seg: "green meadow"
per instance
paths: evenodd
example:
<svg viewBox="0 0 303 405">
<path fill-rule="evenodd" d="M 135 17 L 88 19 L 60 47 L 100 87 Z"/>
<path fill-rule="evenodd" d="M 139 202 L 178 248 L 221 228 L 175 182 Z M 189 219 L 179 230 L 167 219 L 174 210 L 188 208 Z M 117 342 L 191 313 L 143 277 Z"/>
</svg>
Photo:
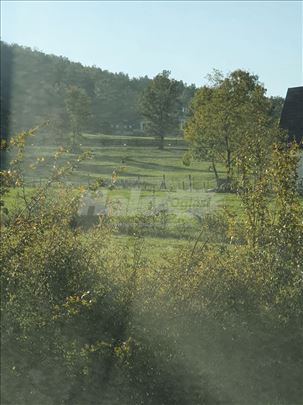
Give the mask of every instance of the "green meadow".
<svg viewBox="0 0 303 405">
<path fill-rule="evenodd" d="M 217 193 L 210 190 L 215 187 L 214 175 L 210 169 L 210 163 L 193 161 L 188 167 L 183 164 L 183 157 L 188 147 L 181 137 L 166 137 L 164 150 L 159 150 L 156 140 L 152 137 L 85 134 L 81 136 L 80 147 L 76 154 L 66 151 L 56 158 L 55 156 L 60 147 L 41 142 L 39 137 L 30 139 L 26 146 L 24 158 L 25 192 L 29 197 L 49 177 L 54 169 L 77 159 L 77 155 L 87 151 L 91 151 L 91 157 L 85 160 L 63 180 L 69 185 L 71 193 L 80 193 L 94 185 L 97 179 L 104 181 L 103 186 L 98 187 L 99 193 L 97 198 L 93 191 L 91 196 L 103 207 L 108 207 L 110 216 L 117 225 L 117 237 L 122 244 L 127 244 L 132 224 L 136 218 L 149 224 L 145 226 L 145 241 L 146 251 L 150 247 L 154 258 L 161 260 L 161 256 L 166 255 L 168 250 L 177 250 L 181 247 L 187 245 L 198 236 L 204 218 L 214 210 L 227 209 L 238 210 L 240 203 L 234 194 Z M 12 211 L 17 211 L 24 207 L 24 194 L 21 188 L 11 189 L 6 198 L 6 206 Z M 52 188 L 55 197 L 57 192 L 55 183 Z M 154 224 L 149 223 L 152 217 L 156 219 Z M 219 169 L 223 177 L 224 173 L 222 165 Z M 117 176 L 113 184 L 113 175 Z"/>
</svg>

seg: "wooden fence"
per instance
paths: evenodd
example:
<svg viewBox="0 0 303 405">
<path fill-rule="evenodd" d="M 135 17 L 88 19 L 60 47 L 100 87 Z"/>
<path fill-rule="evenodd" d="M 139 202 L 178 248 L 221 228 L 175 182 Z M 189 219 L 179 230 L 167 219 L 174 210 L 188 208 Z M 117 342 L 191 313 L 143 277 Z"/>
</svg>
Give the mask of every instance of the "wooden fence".
<svg viewBox="0 0 303 405">
<path fill-rule="evenodd" d="M 109 177 L 104 179 L 103 187 L 111 187 L 119 189 L 125 189 L 136 188 L 145 191 L 174 191 L 181 190 L 191 192 L 191 191 L 206 190 L 211 189 L 215 187 L 215 180 L 205 180 L 202 176 L 189 174 L 185 176 L 169 176 L 164 174 L 161 176 L 139 176 L 135 177 L 127 176 L 120 176 L 114 183 Z M 66 184 L 73 184 L 82 185 L 86 187 L 91 185 L 96 181 L 96 177 L 91 176 L 78 176 L 74 179 L 69 179 Z M 28 179 L 26 182 L 26 186 L 35 188 L 41 186 L 45 179 Z"/>
</svg>

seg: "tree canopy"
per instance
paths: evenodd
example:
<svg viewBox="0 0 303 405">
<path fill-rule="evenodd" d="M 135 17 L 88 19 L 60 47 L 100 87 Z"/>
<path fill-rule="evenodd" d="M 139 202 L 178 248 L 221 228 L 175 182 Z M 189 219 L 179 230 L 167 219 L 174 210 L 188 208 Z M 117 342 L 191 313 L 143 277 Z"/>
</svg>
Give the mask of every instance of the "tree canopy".
<svg viewBox="0 0 303 405">
<path fill-rule="evenodd" d="M 89 99 L 84 91 L 75 86 L 71 86 L 71 87 L 67 89 L 65 101 L 65 104 L 69 119 L 73 135 L 73 147 L 75 147 L 75 140 L 76 136 L 81 134 L 82 129 L 84 128 L 87 123 L 90 116 L 90 106 Z"/>
<path fill-rule="evenodd" d="M 226 170 L 228 183 L 232 181 L 234 169 L 237 161 L 247 156 L 247 147 L 251 140 L 258 140 L 265 145 L 272 142 L 275 125 L 272 112 L 272 104 L 270 99 L 266 97 L 266 90 L 256 75 L 242 70 L 236 70 L 225 77 L 221 72 L 215 71 L 209 78 L 209 83 L 198 90 L 195 95 L 191 105 L 190 116 L 185 129 L 185 138 L 190 142 L 194 156 L 200 159 L 210 159 L 218 182 L 218 174 L 215 163 L 224 162 Z M 250 158 L 257 154 L 257 150 L 253 150 Z"/>
<path fill-rule="evenodd" d="M 149 84 L 143 95 L 141 102 L 141 111 L 146 120 L 146 128 L 149 134 L 153 135 L 159 139 L 159 148 L 164 149 L 164 137 L 169 134 L 170 131 L 174 131 L 178 126 L 180 114 L 182 110 L 180 96 L 181 98 L 181 92 L 180 83 L 173 79 L 170 79 L 170 72 L 164 70 L 163 72 L 155 76 L 153 80 Z"/>
<path fill-rule="evenodd" d="M 1 108 L 1 121 L 4 122 L 5 117 L 10 117 L 10 132 L 15 133 L 21 130 L 32 128 L 48 120 L 52 123 L 53 137 L 47 136 L 50 142 L 57 136 L 59 127 L 62 136 L 66 136 L 69 129 L 68 124 L 68 118 L 65 106 L 66 91 L 74 85 L 83 91 L 90 100 L 91 114 L 83 129 L 88 132 L 114 134 L 127 132 L 132 133 L 140 132 L 140 124 L 143 118 L 140 108 L 140 99 L 142 94 L 152 80 L 146 76 L 137 78 L 130 78 L 126 73 L 113 73 L 94 66 L 84 66 L 80 63 L 72 62 L 65 57 L 46 54 L 30 48 L 17 45 L 11 45 L 1 42 L 1 60 L 7 62 L 5 66 L 10 62 L 6 69 L 2 68 L 1 80 L 2 96 L 10 83 L 9 94 L 5 94 L 5 98 L 10 100 Z M 178 81 L 181 93 L 181 101 L 183 108 L 187 107 L 196 87 L 186 85 L 182 81 Z M 10 72 L 10 80 L 5 72 Z M 48 136 L 50 131 L 48 126 Z"/>
</svg>

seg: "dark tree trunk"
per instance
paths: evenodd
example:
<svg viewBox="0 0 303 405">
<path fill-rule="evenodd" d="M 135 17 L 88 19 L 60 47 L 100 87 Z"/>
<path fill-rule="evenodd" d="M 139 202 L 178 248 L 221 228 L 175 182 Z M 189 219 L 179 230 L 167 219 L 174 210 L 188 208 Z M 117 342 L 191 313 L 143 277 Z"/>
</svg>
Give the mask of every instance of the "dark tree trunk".
<svg viewBox="0 0 303 405">
<path fill-rule="evenodd" d="M 230 183 L 232 179 L 232 155 L 230 147 L 229 139 L 228 134 L 226 129 L 225 132 L 225 138 L 226 156 L 226 160 L 227 178 L 227 182 Z"/>
<path fill-rule="evenodd" d="M 160 135 L 159 145 L 159 149 L 162 150 L 164 150 L 164 135 Z"/>
<path fill-rule="evenodd" d="M 212 166 L 215 176 L 217 187 L 219 187 L 219 177 L 218 173 L 214 159 L 213 157 L 212 162 Z"/>
<path fill-rule="evenodd" d="M 226 165 L 227 167 L 227 180 L 230 181 L 231 181 L 232 175 L 231 158 L 231 153 L 229 149 L 228 148 L 227 153 Z"/>
</svg>

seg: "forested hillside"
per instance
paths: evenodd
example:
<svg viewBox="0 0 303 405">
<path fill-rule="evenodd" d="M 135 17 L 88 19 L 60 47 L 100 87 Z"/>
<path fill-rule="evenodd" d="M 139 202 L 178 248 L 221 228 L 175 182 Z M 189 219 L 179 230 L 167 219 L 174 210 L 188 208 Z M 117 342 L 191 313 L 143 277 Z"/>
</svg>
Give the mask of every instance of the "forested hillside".
<svg viewBox="0 0 303 405">
<path fill-rule="evenodd" d="M 136 78 L 131 78 L 125 73 L 113 73 L 94 66 L 90 67 L 84 66 L 80 63 L 71 62 L 65 57 L 45 54 L 27 47 L 16 45 L 11 45 L 1 42 L 1 55 L 7 66 L 11 60 L 12 69 L 10 114 L 12 132 L 33 127 L 49 120 L 54 135 L 66 134 L 69 130 L 69 122 L 66 107 L 66 101 L 68 89 L 75 87 L 80 90 L 87 98 L 89 107 L 89 119 L 84 130 L 91 132 L 103 132 L 108 134 L 125 133 L 140 133 L 140 123 L 143 119 L 139 106 L 140 99 L 150 80 L 147 76 Z M 178 81 L 181 92 L 180 121 L 195 91 L 195 85 L 188 86 L 181 81 Z M 6 87 L 6 75 L 1 75 L 1 87 Z"/>
</svg>

